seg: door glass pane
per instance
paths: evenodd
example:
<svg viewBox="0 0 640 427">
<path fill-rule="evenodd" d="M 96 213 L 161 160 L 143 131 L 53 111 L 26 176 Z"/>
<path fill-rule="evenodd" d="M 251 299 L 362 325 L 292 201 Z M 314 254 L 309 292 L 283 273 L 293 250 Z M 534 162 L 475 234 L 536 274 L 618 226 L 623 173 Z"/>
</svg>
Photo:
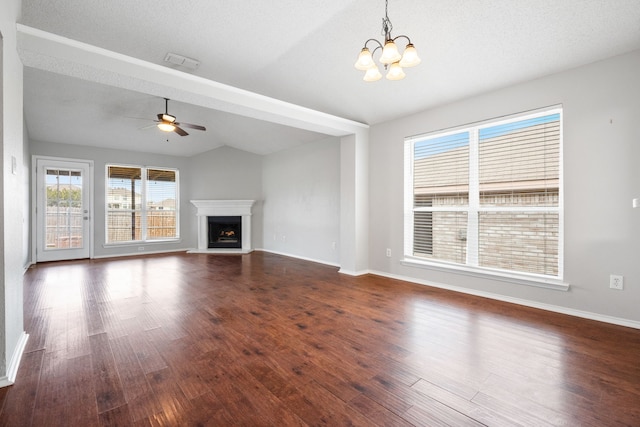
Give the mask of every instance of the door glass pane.
<svg viewBox="0 0 640 427">
<path fill-rule="evenodd" d="M 63 169 L 46 169 L 45 178 L 46 193 L 45 198 L 46 219 L 45 232 L 46 239 L 45 250 L 77 248 L 83 248 L 83 220 L 82 197 L 82 171 Z"/>
</svg>

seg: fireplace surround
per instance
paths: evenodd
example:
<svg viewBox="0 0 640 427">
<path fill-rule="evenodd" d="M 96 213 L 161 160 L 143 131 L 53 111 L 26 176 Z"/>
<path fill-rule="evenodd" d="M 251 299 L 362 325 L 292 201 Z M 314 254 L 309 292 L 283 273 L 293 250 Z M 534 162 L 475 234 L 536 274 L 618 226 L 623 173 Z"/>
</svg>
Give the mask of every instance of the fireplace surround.
<svg viewBox="0 0 640 427">
<path fill-rule="evenodd" d="M 253 250 L 251 242 L 251 224 L 252 208 L 255 202 L 254 200 L 190 200 L 195 207 L 198 227 L 198 248 L 189 252 L 196 253 L 235 253 L 244 254 L 249 253 Z M 211 248 L 210 223 L 229 223 L 233 221 L 228 218 L 239 218 L 239 229 L 228 227 L 222 230 L 216 229 L 215 234 L 224 233 L 229 235 L 218 239 L 220 244 L 215 244 Z"/>
</svg>

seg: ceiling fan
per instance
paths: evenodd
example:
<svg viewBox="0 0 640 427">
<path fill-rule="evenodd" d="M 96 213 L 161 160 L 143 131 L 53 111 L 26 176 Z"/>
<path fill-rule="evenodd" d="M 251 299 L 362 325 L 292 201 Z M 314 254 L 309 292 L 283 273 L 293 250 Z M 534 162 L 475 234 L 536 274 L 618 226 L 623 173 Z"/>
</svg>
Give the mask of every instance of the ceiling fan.
<svg viewBox="0 0 640 427">
<path fill-rule="evenodd" d="M 204 126 L 182 122 L 177 122 L 176 117 L 168 113 L 168 98 L 164 98 L 165 100 L 165 113 L 158 113 L 157 116 L 158 120 L 154 120 L 157 124 L 156 126 L 161 130 L 167 132 L 174 132 L 181 136 L 186 136 L 189 134 L 181 128 L 184 127 L 204 131 L 207 129 Z"/>
</svg>

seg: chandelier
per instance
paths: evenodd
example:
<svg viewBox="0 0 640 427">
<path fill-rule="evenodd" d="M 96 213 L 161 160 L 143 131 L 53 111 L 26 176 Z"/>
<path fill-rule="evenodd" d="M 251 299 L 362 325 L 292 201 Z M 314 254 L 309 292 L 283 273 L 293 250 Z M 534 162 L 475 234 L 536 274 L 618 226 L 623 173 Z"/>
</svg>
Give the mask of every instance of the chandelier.
<svg viewBox="0 0 640 427">
<path fill-rule="evenodd" d="M 361 51 L 355 64 L 355 68 L 365 72 L 363 80 L 367 82 L 371 82 L 376 81 L 382 78 L 378 65 L 374 62 L 373 56 L 380 48 L 382 52 L 379 61 L 387 71 L 386 78 L 390 80 L 400 80 L 404 78 L 405 74 L 402 68 L 412 67 L 418 65 L 421 61 L 414 46 L 411 42 L 408 36 L 402 35 L 393 38 L 391 34 L 393 27 L 388 15 L 388 0 L 385 0 L 385 16 L 382 20 L 382 35 L 384 35 L 384 44 L 373 38 L 366 41 Z M 407 43 L 405 47 L 404 51 L 401 55 L 395 42 L 401 38 L 406 39 Z M 371 52 L 367 46 L 371 42 L 376 46 Z"/>
</svg>

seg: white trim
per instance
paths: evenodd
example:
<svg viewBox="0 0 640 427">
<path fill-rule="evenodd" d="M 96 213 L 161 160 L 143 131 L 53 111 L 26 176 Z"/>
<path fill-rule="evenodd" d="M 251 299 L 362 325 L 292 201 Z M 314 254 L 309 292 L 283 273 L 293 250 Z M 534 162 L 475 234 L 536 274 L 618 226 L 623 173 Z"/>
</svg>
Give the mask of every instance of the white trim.
<svg viewBox="0 0 640 427">
<path fill-rule="evenodd" d="M 20 337 L 12 355 L 11 360 L 7 368 L 7 375 L 0 378 L 0 388 L 4 387 L 9 386 L 15 383 L 16 378 L 21 359 L 29 337 L 30 336 L 23 331 Z"/>
<path fill-rule="evenodd" d="M 356 271 L 346 270 L 341 268 L 338 272 L 342 274 L 344 274 L 355 277 L 364 275 L 369 274 L 370 274 L 370 271 L 368 270 L 364 270 Z"/>
<path fill-rule="evenodd" d="M 92 259 L 101 259 L 123 257 L 142 256 L 146 255 L 161 254 L 173 253 L 178 252 L 188 252 L 191 248 L 181 248 L 179 249 L 173 249 L 154 251 L 141 251 L 133 253 L 122 253 L 106 255 L 101 255 L 93 257 Z"/>
<path fill-rule="evenodd" d="M 224 254 L 231 255 L 233 254 L 238 255 L 242 255 L 247 254 L 253 252 L 254 249 L 248 248 L 250 249 L 226 248 L 209 248 L 205 249 L 191 249 L 186 252 L 192 254 L 219 254 L 226 255 Z"/>
<path fill-rule="evenodd" d="M 148 245 L 167 244 L 181 243 L 183 238 L 176 238 L 174 239 L 148 240 L 146 241 L 141 240 L 135 241 L 116 242 L 103 244 L 102 247 L 106 249 L 113 248 L 140 246 Z"/>
<path fill-rule="evenodd" d="M 572 316 L 636 329 L 640 329 L 640 321 L 615 317 L 581 310 L 537 302 L 529 300 L 501 295 L 493 293 L 444 284 L 436 282 L 418 279 L 406 276 L 387 273 L 380 271 L 372 270 L 368 272 L 371 274 L 403 281 L 462 293 L 491 299 L 524 306 L 543 310 Z"/>
<path fill-rule="evenodd" d="M 314 259 L 306 257 L 299 256 L 287 253 L 281 252 L 265 249 L 260 249 L 256 248 L 255 251 L 259 251 L 284 256 L 301 260 L 306 261 L 317 263 L 333 267 L 340 267 L 339 264 L 321 260 Z"/>
<path fill-rule="evenodd" d="M 405 142 L 416 142 L 435 135 L 448 136 L 465 130 L 471 127 L 484 128 L 507 123 L 524 118 L 533 118 L 545 116 L 557 110 L 562 110 L 563 106 L 562 104 L 555 104 L 549 106 L 520 112 L 494 118 L 490 118 L 453 127 L 449 127 L 445 129 L 434 130 L 428 132 L 405 137 Z"/>
<path fill-rule="evenodd" d="M 407 266 L 464 275 L 481 278 L 503 281 L 510 283 L 545 288 L 554 290 L 565 291 L 569 290 L 570 284 L 558 279 L 548 276 L 540 275 L 536 274 L 520 273 L 513 271 L 502 270 L 451 263 L 447 263 L 440 261 L 434 262 L 408 257 L 400 260 L 401 264 Z"/>
</svg>

